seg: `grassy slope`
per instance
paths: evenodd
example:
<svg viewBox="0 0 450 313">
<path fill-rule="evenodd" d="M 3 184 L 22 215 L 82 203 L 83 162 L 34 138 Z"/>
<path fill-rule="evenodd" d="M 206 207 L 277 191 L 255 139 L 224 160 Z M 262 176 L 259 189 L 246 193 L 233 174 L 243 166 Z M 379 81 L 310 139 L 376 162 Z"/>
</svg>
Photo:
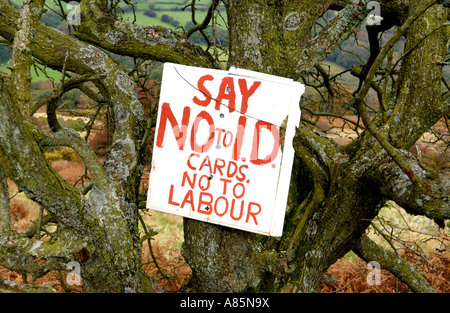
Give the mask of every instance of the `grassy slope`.
<svg viewBox="0 0 450 313">
<path fill-rule="evenodd" d="M 184 27 L 186 23 L 191 21 L 191 15 L 190 11 L 172 11 L 171 8 L 182 8 L 181 1 L 165 0 L 160 0 L 156 1 L 140 1 L 135 5 L 136 17 L 136 24 L 143 25 L 154 25 L 163 26 L 171 28 L 175 28 L 169 23 L 161 22 L 161 17 L 165 14 L 174 18 L 174 20 L 178 21 L 180 26 Z M 157 15 L 156 17 L 150 17 L 144 14 L 144 10 L 145 11 L 150 9 L 150 4 L 154 4 L 155 8 L 154 11 Z M 206 11 L 196 11 L 196 18 L 197 22 L 201 22 L 206 15 Z M 132 13 L 127 13 L 124 15 L 125 21 L 133 22 L 133 17 Z M 205 3 L 199 3 L 196 7 L 203 9 L 207 9 L 208 5 Z M 157 4 L 156 2 L 165 2 L 165 5 L 161 4 Z"/>
<path fill-rule="evenodd" d="M 43 72 L 38 69 L 36 69 L 36 71 L 33 67 L 31 70 L 32 82 L 36 82 L 47 81 L 48 79 L 44 74 Z M 46 71 L 46 75 L 50 78 L 57 82 L 59 81 L 61 77 L 61 73 L 57 71 L 47 68 Z M 10 74 L 11 72 L 9 68 L 7 68 L 11 66 L 9 62 L 5 62 L 5 63 L 0 64 L 0 72 L 6 73 Z"/>
</svg>

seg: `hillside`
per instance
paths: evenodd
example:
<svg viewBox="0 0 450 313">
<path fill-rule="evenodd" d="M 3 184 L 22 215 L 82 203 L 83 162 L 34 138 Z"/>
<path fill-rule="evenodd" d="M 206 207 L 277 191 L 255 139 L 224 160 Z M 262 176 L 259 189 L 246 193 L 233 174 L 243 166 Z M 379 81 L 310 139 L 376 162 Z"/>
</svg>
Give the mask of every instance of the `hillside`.
<svg viewBox="0 0 450 313">
<path fill-rule="evenodd" d="M 190 1 L 158 0 L 159 1 L 145 0 L 140 0 L 134 7 L 134 14 L 132 7 L 122 2 L 116 9 L 117 15 L 121 17 L 124 21 L 146 26 L 162 26 L 175 29 L 181 32 L 186 31 L 194 25 L 191 19 L 191 12 Z M 349 53 L 337 50 L 328 58 L 329 62 L 335 63 L 343 67 L 354 66 L 360 64 L 361 60 L 367 58 L 367 50 L 362 47 L 367 45 L 367 36 L 364 29 L 357 43 L 353 38 L 343 45 L 345 51 L 354 51 L 354 53 Z M 66 21 L 56 13 L 60 10 L 54 2 L 49 2 L 50 8 L 43 15 L 41 20 L 45 23 L 66 33 L 68 32 Z M 227 45 L 228 41 L 228 35 L 226 29 L 226 13 L 223 4 L 216 19 L 216 27 L 215 31 L 216 41 L 217 45 Z M 204 19 L 211 1 L 197 1 L 195 5 L 195 19 L 198 24 Z M 0 43 L 0 71 L 8 71 L 5 65 L 11 59 L 11 53 L 10 49 Z M 194 34 L 190 39 L 197 44 L 206 45 L 206 41 L 198 34 Z M 204 31 L 209 39 L 213 42 L 212 32 L 210 28 Z M 66 13 L 68 12 L 66 5 Z"/>
<path fill-rule="evenodd" d="M 118 17 L 125 21 L 145 26 L 151 25 L 168 27 L 180 32 L 188 31 L 193 25 L 190 1 L 186 0 L 179 1 L 175 0 L 141 0 L 133 7 L 121 2 L 115 11 Z M 323 66 L 332 76 L 349 68 L 361 66 L 369 56 L 367 31 L 363 25 L 359 32 L 347 40 L 326 59 Z M 48 2 L 49 7 L 47 11 L 42 17 L 43 22 L 68 34 L 67 22 L 58 15 L 59 8 L 54 2 Z M 225 9 L 222 5 L 216 17 L 215 37 L 217 46 L 228 46 L 228 35 L 226 29 L 226 14 Z M 31 70 L 33 82 L 42 82 L 50 80 L 59 81 L 61 73 L 37 66 Z M 10 73 L 9 64 L 12 50 L 0 42 L 0 72 Z M 195 1 L 195 19 L 197 23 L 201 22 L 207 13 L 211 0 Z M 350 92 L 354 91 L 358 83 L 357 78 L 348 73 L 338 77 L 339 83 Z M 206 47 L 207 42 L 198 32 L 189 37 L 195 43 Z M 335 12 L 330 11 L 323 16 L 317 29 L 318 30 L 335 16 Z M 398 60 L 403 50 L 404 38 L 395 46 L 394 61 Z M 122 62 L 129 68 L 133 68 L 133 59 L 125 57 L 117 57 L 118 61 Z M 161 76 L 161 68 L 157 68 L 151 78 L 159 80 Z M 448 81 L 450 77 L 450 66 L 445 66 L 444 71 L 444 78 Z M 213 42 L 212 30 L 210 26 L 205 32 L 211 42 Z M 382 38 L 385 43 L 392 33 L 392 30 L 385 33 Z M 222 61 L 226 61 L 228 56 L 224 55 Z M 66 4 L 66 13 L 68 12 Z"/>
</svg>

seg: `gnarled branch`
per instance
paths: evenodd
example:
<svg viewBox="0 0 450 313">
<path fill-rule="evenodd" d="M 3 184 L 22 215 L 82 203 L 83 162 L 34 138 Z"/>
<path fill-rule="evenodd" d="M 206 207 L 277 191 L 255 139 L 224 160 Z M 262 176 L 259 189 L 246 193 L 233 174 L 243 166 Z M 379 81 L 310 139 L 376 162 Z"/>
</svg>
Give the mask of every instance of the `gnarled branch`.
<svg viewBox="0 0 450 313">
<path fill-rule="evenodd" d="M 15 183 L 23 189 L 30 198 L 40 204 L 56 217 L 57 217 L 59 222 L 67 226 L 77 228 L 81 230 L 84 229 L 82 222 L 84 213 L 83 212 L 83 199 L 79 194 L 78 190 L 70 185 L 57 174 L 46 159 L 34 137 L 30 128 L 26 126 L 21 114 L 10 93 L 7 86 L 0 82 L 0 113 L 2 117 L 2 127 L 0 127 L 0 163 L 6 175 L 12 179 Z M 48 185 L 41 183 L 46 181 Z M 52 189 L 46 186 L 54 186 Z"/>
<path fill-rule="evenodd" d="M 423 215 L 428 217 L 437 221 L 446 219 L 450 219 L 450 170 L 447 168 L 433 174 L 428 172 L 421 167 L 419 163 L 410 153 L 399 151 L 403 160 L 416 174 L 422 182 L 423 187 L 421 192 L 417 192 L 408 178 L 396 165 L 393 161 L 384 162 L 381 166 L 377 167 L 374 178 L 380 183 L 380 190 L 386 198 L 393 200 L 410 214 Z"/>
<path fill-rule="evenodd" d="M 329 176 L 335 167 L 348 161 L 348 157 L 341 152 L 337 144 L 325 137 L 319 135 L 304 125 L 301 125 L 297 130 L 294 139 L 293 146 L 297 155 L 310 169 L 315 177 L 323 182 L 329 181 Z"/>
<path fill-rule="evenodd" d="M 39 49 L 33 49 L 33 56 L 37 58 L 50 67 L 61 70 L 64 66 L 67 71 L 75 72 L 81 75 L 102 75 L 106 76 L 98 82 L 107 92 L 114 116 L 114 132 L 112 140 L 112 146 L 125 145 L 127 152 L 120 154 L 115 154 L 114 166 L 106 168 L 107 173 L 113 181 L 120 182 L 128 179 L 132 169 L 137 165 L 137 154 L 140 148 L 140 140 L 145 126 L 144 113 L 138 97 L 137 91 L 133 82 L 114 60 L 101 50 L 62 33 L 42 23 L 38 23 L 35 39 L 36 45 Z M 4 37 L 10 39 L 14 38 L 18 14 L 17 10 L 5 1 L 0 1 L 0 34 Z M 110 164 L 108 159 L 105 164 Z"/>
<path fill-rule="evenodd" d="M 196 23 L 195 16 L 195 0 L 193 0 L 193 2 L 191 6 L 192 14 L 192 21 L 194 25 L 191 29 L 190 28 L 186 34 L 186 38 L 188 38 L 195 32 L 204 30 L 209 24 L 213 16 L 213 14 L 219 4 L 220 0 L 213 0 L 204 19 L 200 24 Z"/>
<path fill-rule="evenodd" d="M 83 160 L 91 175 L 97 187 L 104 190 L 109 187 L 109 181 L 103 168 L 100 162 L 94 152 L 90 148 L 88 144 L 77 132 L 70 129 L 62 129 L 62 128 L 52 133 L 46 134 L 47 136 L 45 141 L 41 142 L 41 145 L 46 146 L 66 146 L 74 149 Z"/>
<path fill-rule="evenodd" d="M 365 79 L 358 93 L 354 99 L 355 106 L 360 114 L 366 128 L 378 141 L 395 162 L 409 178 L 414 184 L 419 192 L 422 188 L 422 184 L 420 180 L 403 159 L 395 148 L 389 141 L 386 135 L 383 134 L 372 121 L 368 113 L 364 104 L 364 100 L 371 86 L 373 80 L 379 67 L 389 52 L 400 38 L 409 28 L 426 10 L 437 2 L 437 0 L 431 0 L 422 5 L 412 14 L 408 18 L 402 26 L 396 31 L 392 37 L 379 53 L 368 71 Z"/>
<path fill-rule="evenodd" d="M 118 54 L 155 60 L 163 62 L 169 62 L 199 66 L 211 68 L 218 68 L 211 55 L 191 43 L 184 37 L 174 31 L 167 28 L 156 26 L 143 26 L 132 24 L 117 20 L 107 13 L 101 10 L 98 5 L 96 0 L 85 0 L 81 2 L 81 10 L 83 17 L 81 21 L 81 25 L 77 27 L 77 31 L 73 33 L 76 37 L 94 44 L 105 49 Z"/>
<path fill-rule="evenodd" d="M 10 237 L 0 236 L 0 265 L 13 271 L 24 274 L 31 274 L 34 280 L 39 278 L 46 274 L 50 271 L 60 269 L 66 269 L 66 262 L 76 259 L 77 254 L 81 252 L 90 257 L 91 249 L 86 242 L 78 238 L 74 232 L 65 229 L 60 231 L 59 239 L 52 241 L 48 241 L 44 242 L 37 239 L 31 239 L 24 237 Z"/>
<path fill-rule="evenodd" d="M 48 286 L 42 286 L 23 284 L 19 284 L 9 280 L 7 280 L 0 278 L 0 292 L 5 293 L 54 293 L 58 292 L 54 289 Z"/>
<path fill-rule="evenodd" d="M 393 252 L 382 247 L 373 242 L 368 236 L 364 234 L 356 245 L 355 252 L 363 259 L 367 262 L 375 261 L 379 263 L 381 267 L 389 271 L 404 282 L 406 284 L 415 292 L 420 293 L 434 293 L 436 292 L 432 286 L 428 282 L 410 263 L 403 259 Z"/>
<path fill-rule="evenodd" d="M 66 92 L 74 88 L 79 88 L 81 91 L 89 93 L 88 96 L 95 99 L 97 101 L 101 101 L 102 99 L 91 91 L 88 87 L 82 85 L 84 82 L 96 80 L 104 77 L 104 75 L 83 75 L 79 76 L 77 75 L 66 80 L 60 83 L 57 88 L 54 89 L 50 95 L 40 100 L 33 104 L 30 110 L 30 115 L 32 115 L 40 108 L 54 102 L 58 101 L 62 96 Z"/>
<path fill-rule="evenodd" d="M 350 37 L 353 32 L 357 29 L 366 17 L 368 13 L 368 11 L 363 4 L 349 4 L 343 8 L 330 24 L 326 28 L 322 29 L 318 35 L 312 38 L 303 46 L 304 48 L 300 51 L 290 51 L 290 56 L 295 66 L 293 67 L 295 70 L 292 74 L 293 79 L 297 79 L 319 62 L 325 58 L 342 43 Z"/>
<path fill-rule="evenodd" d="M 12 62 L 13 68 L 11 80 L 12 80 L 12 92 L 15 97 L 22 112 L 26 115 L 28 115 L 31 103 L 30 98 L 30 84 L 31 80 L 30 69 L 32 62 L 32 54 L 34 34 L 33 34 L 36 30 L 37 24 L 43 11 L 44 0 L 26 0 L 23 4 L 20 13 L 20 18 L 18 21 L 18 29 L 14 37 L 13 46 Z"/>
</svg>

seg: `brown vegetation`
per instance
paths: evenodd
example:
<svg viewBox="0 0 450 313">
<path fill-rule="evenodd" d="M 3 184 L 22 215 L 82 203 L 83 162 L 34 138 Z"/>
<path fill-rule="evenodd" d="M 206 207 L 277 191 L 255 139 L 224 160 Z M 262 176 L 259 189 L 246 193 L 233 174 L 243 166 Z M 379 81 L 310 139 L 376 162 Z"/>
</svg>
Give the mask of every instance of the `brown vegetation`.
<svg viewBox="0 0 450 313">
<path fill-rule="evenodd" d="M 350 261 L 346 260 L 340 260 L 334 264 L 329 268 L 327 273 L 332 274 L 336 277 L 337 282 L 332 284 L 321 284 L 319 287 L 321 293 L 412 293 L 411 289 L 388 271 L 381 269 L 380 285 L 370 285 L 367 281 L 367 277 L 370 271 L 366 267 L 366 262 L 355 256 Z M 438 293 L 450 293 L 450 254 L 447 250 L 446 253 L 430 253 L 428 257 L 428 266 L 418 262 L 417 256 L 410 252 L 405 252 L 401 253 L 402 257 L 418 267 L 427 280 Z"/>
<path fill-rule="evenodd" d="M 146 240 L 143 244 L 142 262 L 145 272 L 152 277 L 158 292 L 177 292 L 189 278 L 192 272 L 177 247 L 182 239 L 174 233 L 162 239 L 156 235 L 152 240 L 152 252 L 149 248 Z M 331 266 L 327 272 L 335 277 L 335 283 L 324 283 L 319 286 L 319 292 L 324 293 L 411 293 L 411 289 L 392 274 L 385 270 L 381 270 L 381 285 L 368 285 L 367 278 L 370 271 L 366 269 L 366 262 L 350 253 L 348 255 Z M 448 249 L 443 251 L 430 251 L 420 257 L 412 251 L 406 250 L 401 250 L 400 255 L 417 267 L 438 293 L 450 293 L 450 253 Z M 46 154 L 54 169 L 71 184 L 80 186 L 83 181 L 87 182 L 89 175 L 79 158 L 71 149 L 56 150 Z M 11 204 L 10 215 L 12 227 L 15 231 L 22 231 L 29 227 L 39 214 L 39 205 L 30 200 L 19 191 L 13 182 L 8 181 L 11 197 Z M 433 134 L 427 134 L 426 140 L 416 143 L 411 152 L 416 155 L 420 151 L 424 164 L 435 169 L 448 166 L 448 157 L 432 141 Z M 347 144 L 355 135 L 347 125 L 338 119 L 330 119 L 321 116 L 317 121 L 320 130 L 327 132 L 329 137 L 341 144 Z M 67 271 L 52 271 L 33 283 L 43 286 L 50 286 L 60 292 L 82 290 L 82 286 L 72 289 L 66 285 L 62 286 L 66 280 Z M 106 132 L 104 128 L 94 130 L 89 142 L 100 156 L 105 155 L 106 141 Z M 0 277 L 19 283 L 23 282 L 23 276 L 0 266 Z M 145 192 L 148 179 L 148 170 L 144 170 L 140 188 Z M 357 121 L 356 116 L 349 116 L 349 120 Z M 30 274 L 27 278 L 28 282 L 32 281 Z"/>
<path fill-rule="evenodd" d="M 176 234 L 172 234 L 163 240 L 156 237 L 151 241 L 153 254 L 156 258 L 157 267 L 149 250 L 147 242 L 143 243 L 142 263 L 146 273 L 152 277 L 159 292 L 174 292 L 178 291 L 191 274 L 191 270 L 184 260 L 179 250 L 175 247 L 181 239 Z M 366 280 L 369 272 L 366 268 L 366 263 L 356 256 L 347 256 L 335 263 L 329 268 L 328 273 L 334 275 L 336 283 L 321 284 L 318 292 L 325 293 L 410 293 L 411 289 L 386 270 L 381 270 L 381 285 L 369 285 Z M 426 262 L 411 251 L 403 250 L 399 254 L 418 268 L 438 293 L 450 293 L 450 251 L 436 252 L 428 252 Z M 31 221 L 37 217 L 39 206 L 30 200 L 18 194 L 11 199 L 11 218 L 15 231 L 21 231 L 31 225 Z M 51 164 L 65 179 L 74 184 L 84 174 L 84 165 L 78 161 L 57 160 Z M 44 286 L 50 286 L 60 292 L 64 291 L 61 285 L 60 276 L 65 283 L 67 272 L 62 271 L 61 273 L 54 271 L 39 279 L 34 283 Z M 23 282 L 23 277 L 19 274 L 0 267 L 0 277 L 19 283 Z M 15 186 L 10 180 L 8 183 L 13 194 L 18 191 Z M 31 275 L 27 280 L 31 282 Z M 76 286 L 81 290 L 82 286 Z"/>
</svg>

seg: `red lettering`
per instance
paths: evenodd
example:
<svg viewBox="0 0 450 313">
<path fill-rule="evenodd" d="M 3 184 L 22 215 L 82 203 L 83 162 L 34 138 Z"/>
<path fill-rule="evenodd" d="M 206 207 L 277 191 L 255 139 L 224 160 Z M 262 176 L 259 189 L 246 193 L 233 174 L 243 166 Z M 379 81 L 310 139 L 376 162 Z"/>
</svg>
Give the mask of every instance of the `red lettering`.
<svg viewBox="0 0 450 313">
<path fill-rule="evenodd" d="M 221 137 L 222 133 L 226 131 L 225 129 L 217 128 L 215 129 L 219 132 L 218 133 L 217 145 L 220 145 Z"/>
<path fill-rule="evenodd" d="M 235 198 L 239 199 L 243 197 L 245 193 L 245 187 L 244 185 L 240 183 L 236 183 L 233 188 L 233 194 Z M 236 191 L 237 188 L 235 187 L 240 186 L 241 188 L 241 192 L 239 196 Z"/>
<path fill-rule="evenodd" d="M 195 211 L 195 208 L 193 200 L 193 191 L 191 190 L 189 190 L 186 194 L 182 202 L 181 207 L 182 208 L 184 208 L 184 205 L 187 203 L 189 203 L 191 206 L 192 211 Z"/>
<path fill-rule="evenodd" d="M 189 122 L 190 112 L 190 108 L 187 106 L 184 108 L 183 113 L 181 125 L 181 130 L 174 116 L 169 103 L 163 103 L 161 108 L 160 123 L 159 125 L 157 139 L 156 143 L 157 147 L 162 148 L 165 132 L 167 120 L 169 120 L 176 139 L 180 151 L 184 149 L 184 144 L 186 140 L 187 128 Z"/>
<path fill-rule="evenodd" d="M 209 156 L 206 156 L 201 165 L 199 169 L 199 171 L 202 171 L 203 167 L 206 166 L 209 168 L 209 172 L 212 173 L 212 169 L 210 160 Z"/>
<path fill-rule="evenodd" d="M 262 210 L 260 205 L 258 203 L 250 202 L 248 206 L 248 212 L 246 220 L 246 223 L 248 223 L 250 216 L 253 218 L 255 224 L 258 225 L 257 218 L 256 220 L 256 215 L 258 215 L 261 211 Z M 258 211 L 256 212 L 251 212 L 251 210 L 252 206 L 256 206 L 258 207 Z"/>
<path fill-rule="evenodd" d="M 220 158 L 216 159 L 214 166 L 214 173 L 215 175 L 218 170 L 220 174 L 222 177 L 223 175 L 222 168 L 224 168 L 226 163 L 223 159 L 218 159 Z M 219 166 L 219 162 L 221 163 Z"/>
<path fill-rule="evenodd" d="M 227 147 L 231 146 L 231 144 L 233 140 L 233 134 L 229 131 L 227 131 L 224 136 L 223 141 L 223 145 L 225 148 L 229 148 Z M 226 143 L 226 138 L 230 138 L 228 143 Z"/>
<path fill-rule="evenodd" d="M 173 201 L 172 198 L 173 200 L 173 195 L 174 185 L 171 185 L 169 194 L 168 203 L 175 206 L 179 206 L 179 203 Z"/>
<path fill-rule="evenodd" d="M 244 201 L 241 201 L 241 208 L 239 217 L 237 217 L 233 216 L 233 213 L 236 200 L 234 199 L 232 199 L 232 203 L 230 213 L 230 217 L 234 220 L 236 221 L 240 220 L 243 214 Z"/>
<path fill-rule="evenodd" d="M 196 169 L 193 165 L 192 167 L 191 161 L 190 163 L 192 157 L 194 156 L 198 157 L 201 155 L 193 153 L 188 157 L 187 163 L 188 167 L 192 170 L 196 170 Z"/>
<path fill-rule="evenodd" d="M 266 164 L 272 162 L 276 157 L 280 148 L 280 135 L 278 129 L 275 125 L 260 120 L 256 122 L 255 127 L 253 142 L 250 160 L 253 164 L 258 165 Z M 271 153 L 267 155 L 265 159 L 259 159 L 259 155 L 260 133 L 262 128 L 269 129 L 274 139 L 274 145 Z"/>
<path fill-rule="evenodd" d="M 214 204 L 214 212 L 215 212 L 217 216 L 221 217 L 225 215 L 227 213 L 228 209 L 228 201 L 225 197 L 221 196 L 217 198 Z M 219 200 L 221 200 L 225 201 L 225 208 L 223 212 L 221 213 L 218 212 L 217 208 Z"/>
<path fill-rule="evenodd" d="M 239 170 L 240 178 L 237 174 L 235 178 L 239 181 L 241 182 L 245 180 L 246 176 L 245 172 L 244 174 L 242 168 L 248 168 L 246 169 L 250 168 L 246 165 L 241 165 L 239 168 Z"/>
<path fill-rule="evenodd" d="M 235 175 L 238 170 L 238 167 L 236 163 L 232 161 L 229 161 L 229 162 L 227 170 L 227 177 L 231 178 L 232 177 Z M 233 165 L 233 169 L 231 169 L 231 165 Z"/>
<path fill-rule="evenodd" d="M 224 195 L 226 194 L 227 184 L 228 183 L 232 181 L 230 179 L 220 178 L 221 179 L 219 180 L 224 182 L 223 195 Z"/>
<path fill-rule="evenodd" d="M 191 188 L 194 189 L 195 186 L 196 176 L 198 174 L 194 173 L 193 177 L 193 181 L 190 180 L 189 176 L 187 171 L 186 170 L 183 174 L 181 187 L 184 187 L 185 185 L 185 183 L 186 179 L 188 183 Z"/>
<path fill-rule="evenodd" d="M 215 109 L 220 111 L 220 107 L 223 101 L 224 100 L 228 100 L 228 105 L 229 111 L 230 113 L 234 111 L 235 111 L 235 104 L 236 94 L 234 88 L 233 77 L 227 77 L 223 78 L 220 86 L 218 95 L 216 99 L 216 104 Z"/>
<path fill-rule="evenodd" d="M 200 189 L 204 191 L 208 189 L 209 189 L 210 185 L 210 181 L 209 176 L 205 175 L 204 175 L 200 177 L 199 181 L 199 185 Z M 206 184 L 205 186 L 202 182 L 203 179 L 203 182 L 205 178 L 206 180 Z"/>
<path fill-rule="evenodd" d="M 242 96 L 242 101 L 240 110 L 242 114 L 246 114 L 248 107 L 248 100 L 251 95 L 253 95 L 257 88 L 261 85 L 261 81 L 255 81 L 252 86 L 248 90 L 247 87 L 247 83 L 245 79 L 239 79 L 238 82 Z"/>
<path fill-rule="evenodd" d="M 213 204 L 212 206 L 213 199 L 212 195 L 209 193 L 205 192 L 201 192 L 200 195 L 199 199 L 198 212 L 201 213 L 209 215 L 212 213 L 213 209 Z M 210 199 L 204 201 L 203 197 L 206 196 Z"/>
<path fill-rule="evenodd" d="M 215 78 L 213 76 L 208 74 L 208 75 L 203 76 L 199 79 L 197 84 L 198 90 L 204 94 L 205 98 L 204 100 L 199 100 L 196 96 L 193 98 L 193 102 L 199 105 L 204 107 L 208 106 L 211 101 L 212 97 L 210 92 L 209 92 L 204 85 L 205 80 L 206 81 L 211 81 Z"/>
<path fill-rule="evenodd" d="M 203 152 L 207 152 L 211 146 L 214 142 L 215 132 L 214 122 L 212 118 L 206 111 L 201 111 L 197 116 L 192 127 L 191 134 L 191 147 L 193 151 L 201 153 Z M 196 141 L 196 136 L 198 129 L 199 124 L 202 120 L 206 120 L 209 125 L 209 137 L 207 142 L 202 145 L 198 145 Z"/>
<path fill-rule="evenodd" d="M 244 116 L 240 116 L 238 122 L 238 127 L 236 133 L 236 138 L 235 143 L 233 149 L 233 158 L 236 162 L 240 157 L 241 148 L 243 143 L 243 137 L 244 135 L 247 118 Z"/>
</svg>

